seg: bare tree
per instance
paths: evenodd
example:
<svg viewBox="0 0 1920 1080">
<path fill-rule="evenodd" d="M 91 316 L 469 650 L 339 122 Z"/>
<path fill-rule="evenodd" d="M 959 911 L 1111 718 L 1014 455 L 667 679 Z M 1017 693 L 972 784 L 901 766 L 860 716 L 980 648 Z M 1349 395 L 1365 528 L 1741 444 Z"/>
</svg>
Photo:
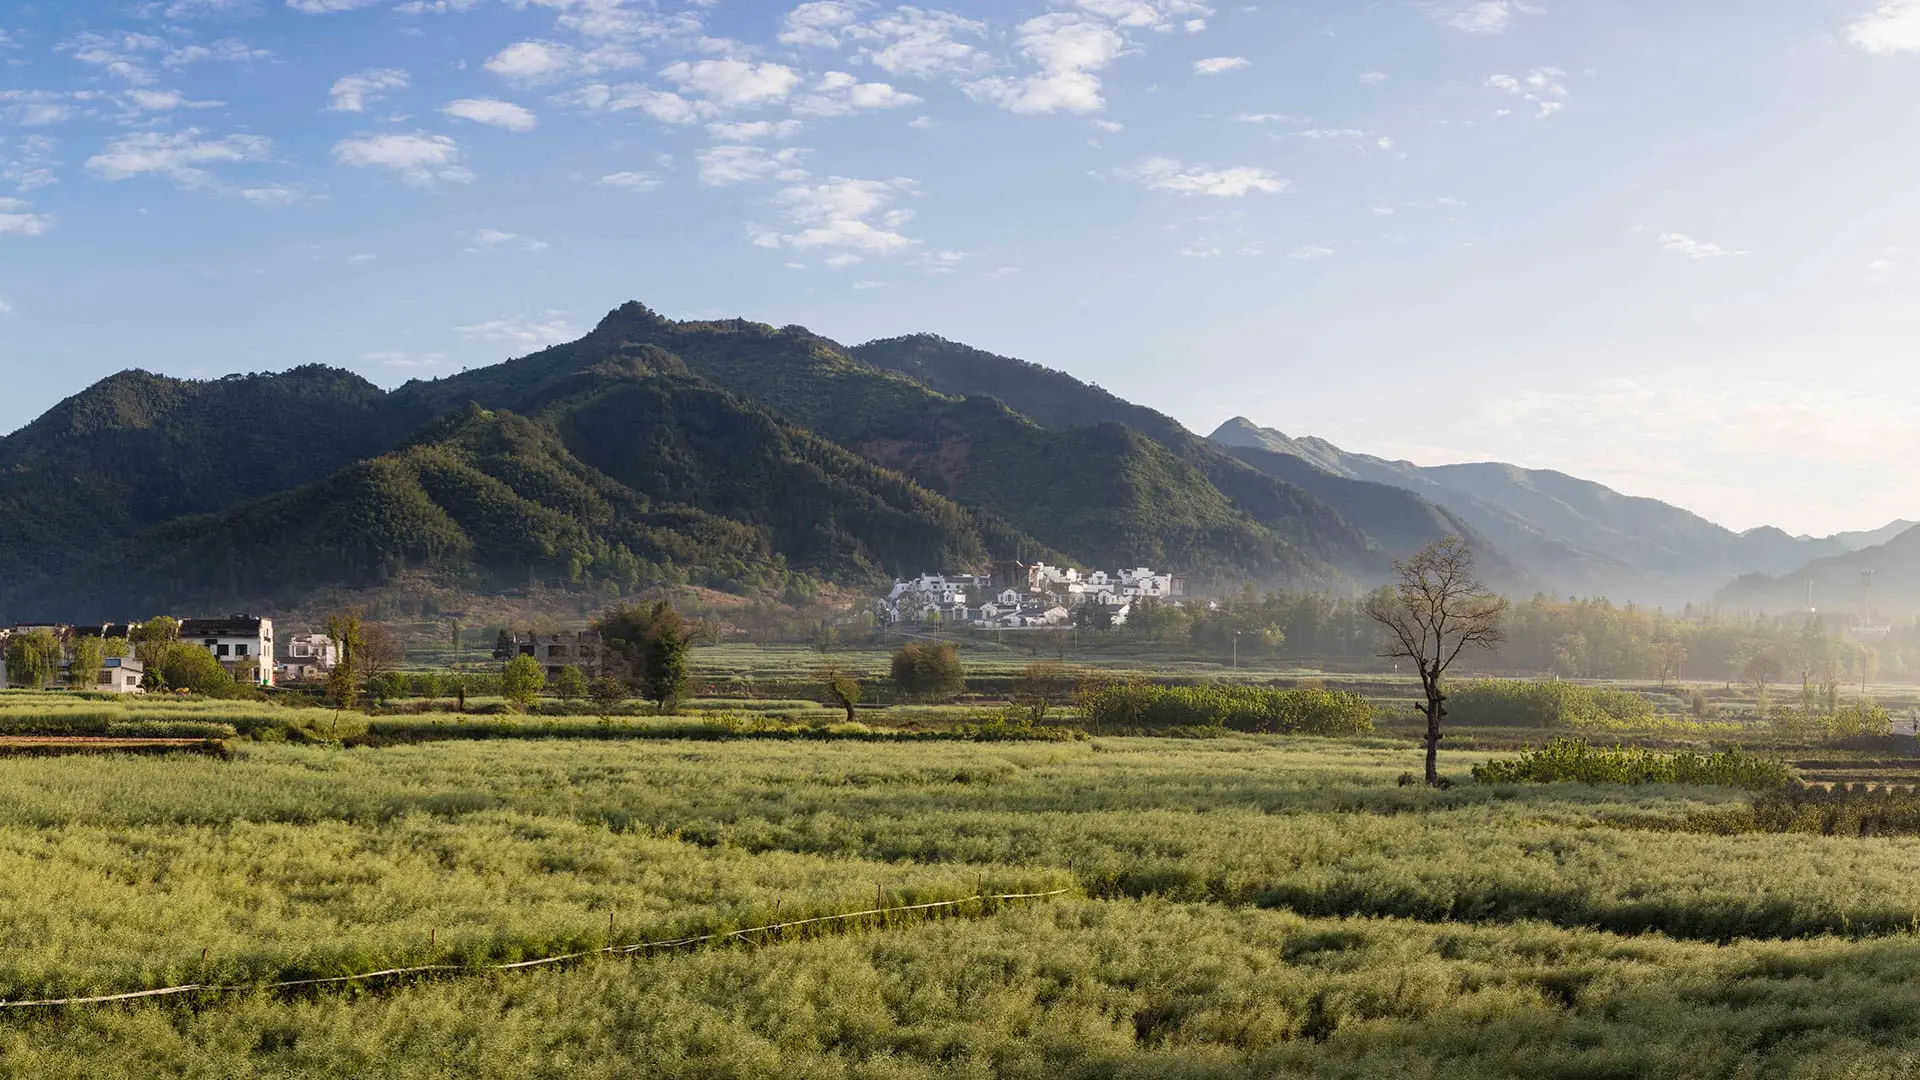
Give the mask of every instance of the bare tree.
<svg viewBox="0 0 1920 1080">
<path fill-rule="evenodd" d="M 1393 564 L 1399 581 L 1370 600 L 1367 613 L 1388 632 L 1381 656 L 1412 659 L 1417 666 L 1425 698 L 1423 711 L 1427 720 L 1425 781 L 1429 786 L 1438 786 L 1437 751 L 1446 699 L 1442 686 L 1443 675 L 1467 647 L 1491 648 L 1505 638 L 1500 624 L 1508 601 L 1489 592 L 1476 576 L 1472 551 L 1459 537 L 1448 537 L 1425 547 L 1409 559 Z"/>
</svg>

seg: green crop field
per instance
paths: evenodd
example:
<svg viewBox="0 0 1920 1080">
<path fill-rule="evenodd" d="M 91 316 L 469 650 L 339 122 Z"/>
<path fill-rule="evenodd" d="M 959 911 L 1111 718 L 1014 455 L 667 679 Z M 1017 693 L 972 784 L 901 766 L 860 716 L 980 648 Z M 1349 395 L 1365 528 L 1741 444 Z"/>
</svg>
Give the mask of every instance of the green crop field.
<svg viewBox="0 0 1920 1080">
<path fill-rule="evenodd" d="M 455 738 L 374 748 L 237 742 L 234 757 L 0 759 L 0 999 L 116 993 L 198 981 L 250 984 L 426 963 L 475 965 L 859 909 L 1001 891 L 1070 890 L 1063 897 L 685 952 L 290 993 L 254 990 L 168 1001 L 0 1011 L 0 1075 L 24 1077 L 218 1076 L 567 1077 L 1386 1077 L 1895 1076 L 1920 1068 L 1920 835 L 1843 836 L 1696 827 L 1740 819 L 1752 795 L 1729 788 L 1464 783 L 1485 752 L 1442 753 L 1459 786 L 1440 792 L 1395 782 L 1418 761 L 1405 741 L 1261 736 L 1037 742 L 680 739 Z"/>
</svg>

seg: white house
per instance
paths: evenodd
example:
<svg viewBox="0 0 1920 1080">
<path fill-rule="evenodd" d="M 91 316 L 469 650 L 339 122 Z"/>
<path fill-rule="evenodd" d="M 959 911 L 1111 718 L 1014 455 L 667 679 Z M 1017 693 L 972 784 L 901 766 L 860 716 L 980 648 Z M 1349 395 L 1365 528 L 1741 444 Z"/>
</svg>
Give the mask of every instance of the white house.
<svg viewBox="0 0 1920 1080">
<path fill-rule="evenodd" d="M 106 657 L 98 674 L 94 687 L 95 691 L 122 694 L 140 694 L 145 692 L 143 685 L 144 666 L 142 661 L 129 657 Z"/>
<path fill-rule="evenodd" d="M 271 619 L 242 614 L 225 618 L 181 620 L 178 639 L 185 644 L 197 644 L 207 648 L 229 673 L 265 686 L 274 685 L 275 670 L 273 629 Z"/>
</svg>

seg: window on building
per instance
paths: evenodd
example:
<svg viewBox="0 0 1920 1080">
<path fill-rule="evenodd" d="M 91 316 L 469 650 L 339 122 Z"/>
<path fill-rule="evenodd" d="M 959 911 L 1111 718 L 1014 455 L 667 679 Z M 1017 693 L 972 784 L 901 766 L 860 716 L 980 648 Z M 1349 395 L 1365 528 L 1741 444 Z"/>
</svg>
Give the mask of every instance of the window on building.
<svg viewBox="0 0 1920 1080">
<path fill-rule="evenodd" d="M 109 685 L 112 683 L 113 675 L 112 671 L 104 669 L 99 674 L 98 683 L 101 685 Z"/>
<path fill-rule="evenodd" d="M 249 646 L 243 643 L 235 646 L 235 655 L 240 656 L 245 656 L 249 655 Z"/>
<path fill-rule="evenodd" d="M 226 644 L 217 644 L 215 647 L 215 656 L 230 656 L 230 646 Z"/>
</svg>

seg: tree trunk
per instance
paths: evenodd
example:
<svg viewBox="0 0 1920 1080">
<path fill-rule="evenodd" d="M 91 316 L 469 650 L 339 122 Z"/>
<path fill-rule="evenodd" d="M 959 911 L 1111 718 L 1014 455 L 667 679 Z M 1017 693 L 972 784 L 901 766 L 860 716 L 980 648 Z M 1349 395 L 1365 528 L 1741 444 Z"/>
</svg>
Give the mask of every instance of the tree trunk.
<svg viewBox="0 0 1920 1080">
<path fill-rule="evenodd" d="M 1438 785 L 1437 758 L 1438 745 L 1441 738 L 1440 727 L 1440 702 L 1430 695 L 1427 705 L 1427 723 L 1425 773 L 1425 782 L 1429 787 Z"/>
</svg>

